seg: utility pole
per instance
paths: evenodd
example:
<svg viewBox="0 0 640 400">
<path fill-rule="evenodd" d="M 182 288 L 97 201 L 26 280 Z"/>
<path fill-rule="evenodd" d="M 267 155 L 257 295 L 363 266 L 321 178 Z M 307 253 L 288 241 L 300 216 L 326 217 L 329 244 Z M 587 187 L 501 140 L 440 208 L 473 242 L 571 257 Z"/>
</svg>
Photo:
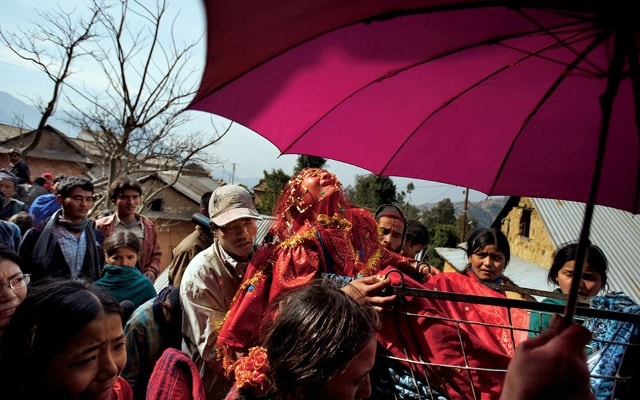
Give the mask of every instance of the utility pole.
<svg viewBox="0 0 640 400">
<path fill-rule="evenodd" d="M 232 171 L 231 184 L 234 184 L 235 171 L 236 165 L 235 163 L 232 163 Z"/>
<path fill-rule="evenodd" d="M 468 194 L 469 190 L 467 187 L 465 190 L 465 196 L 463 208 L 462 222 L 461 226 L 460 241 L 463 242 L 465 241 L 465 231 L 467 223 L 468 198 Z"/>
</svg>

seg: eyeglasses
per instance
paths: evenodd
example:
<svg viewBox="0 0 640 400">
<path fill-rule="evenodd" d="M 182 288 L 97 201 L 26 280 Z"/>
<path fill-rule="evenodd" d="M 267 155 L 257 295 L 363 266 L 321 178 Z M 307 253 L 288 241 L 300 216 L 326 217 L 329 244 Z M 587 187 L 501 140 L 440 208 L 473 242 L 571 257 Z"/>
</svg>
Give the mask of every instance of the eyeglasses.
<svg viewBox="0 0 640 400">
<path fill-rule="evenodd" d="M 0 283 L 0 292 L 2 292 L 2 287 L 7 286 L 14 290 L 20 289 L 26 287 L 30 282 L 30 274 L 23 274 L 23 275 L 15 277 L 14 278 L 10 280 L 8 284 Z"/>
</svg>

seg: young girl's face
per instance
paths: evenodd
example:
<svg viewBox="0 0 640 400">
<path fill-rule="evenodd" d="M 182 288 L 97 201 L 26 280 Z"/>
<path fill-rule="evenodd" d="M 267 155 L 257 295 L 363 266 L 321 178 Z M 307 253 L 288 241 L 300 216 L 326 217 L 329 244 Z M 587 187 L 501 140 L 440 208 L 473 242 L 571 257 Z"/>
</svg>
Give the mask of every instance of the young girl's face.
<svg viewBox="0 0 640 400">
<path fill-rule="evenodd" d="M 588 264 L 584 264 L 584 267 L 581 281 L 579 287 L 578 294 L 582 296 L 591 297 L 595 296 L 602 289 L 602 277 L 600 273 Z M 569 294 L 574 273 L 575 261 L 572 260 L 565 263 L 562 268 L 558 271 L 557 282 L 563 294 Z"/>
<path fill-rule="evenodd" d="M 118 247 L 111 255 L 107 255 L 106 259 L 107 263 L 114 265 L 122 266 L 135 267 L 137 262 L 137 252 L 131 248 L 125 247 Z"/>
<path fill-rule="evenodd" d="M 51 398 L 69 400 L 91 399 L 96 400 L 110 400 L 115 398 L 113 387 L 126 362 L 126 354 L 125 339 L 120 315 L 102 312 L 73 338 L 68 343 L 61 352 L 54 356 L 47 370 L 47 376 L 52 392 Z"/>
</svg>

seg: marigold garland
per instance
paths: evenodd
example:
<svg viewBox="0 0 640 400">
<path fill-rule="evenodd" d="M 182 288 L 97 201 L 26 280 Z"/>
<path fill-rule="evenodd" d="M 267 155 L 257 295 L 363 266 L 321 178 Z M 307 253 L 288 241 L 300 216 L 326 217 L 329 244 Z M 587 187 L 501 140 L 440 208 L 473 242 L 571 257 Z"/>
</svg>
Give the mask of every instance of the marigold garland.
<svg viewBox="0 0 640 400">
<path fill-rule="evenodd" d="M 235 376 L 236 384 L 239 389 L 246 388 L 251 388 L 257 396 L 263 396 L 269 392 L 272 387 L 272 383 L 268 376 L 269 368 L 268 356 L 265 348 L 257 346 L 249 349 L 248 355 L 244 357 L 239 358 L 235 366 Z"/>
</svg>

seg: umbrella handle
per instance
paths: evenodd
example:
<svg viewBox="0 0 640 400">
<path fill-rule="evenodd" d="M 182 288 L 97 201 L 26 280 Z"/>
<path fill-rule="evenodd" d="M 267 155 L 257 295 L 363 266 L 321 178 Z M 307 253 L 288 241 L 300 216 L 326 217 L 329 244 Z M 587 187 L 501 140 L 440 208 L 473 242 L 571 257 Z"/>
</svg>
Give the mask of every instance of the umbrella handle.
<svg viewBox="0 0 640 400">
<path fill-rule="evenodd" d="M 567 325 L 571 323 L 575 314 L 577 303 L 578 291 L 583 271 L 583 265 L 589 244 L 590 228 L 600 180 L 613 104 L 622 76 L 625 56 L 638 57 L 632 51 L 634 47 L 633 42 L 635 34 L 632 30 L 621 28 L 615 34 L 614 50 L 611 61 L 609 77 L 605 91 L 601 97 L 602 118 L 598 149 L 594 169 L 594 173 L 588 201 L 585 210 L 585 214 L 578 244 L 573 277 L 569 295 L 565 309 L 564 321 Z"/>
</svg>

